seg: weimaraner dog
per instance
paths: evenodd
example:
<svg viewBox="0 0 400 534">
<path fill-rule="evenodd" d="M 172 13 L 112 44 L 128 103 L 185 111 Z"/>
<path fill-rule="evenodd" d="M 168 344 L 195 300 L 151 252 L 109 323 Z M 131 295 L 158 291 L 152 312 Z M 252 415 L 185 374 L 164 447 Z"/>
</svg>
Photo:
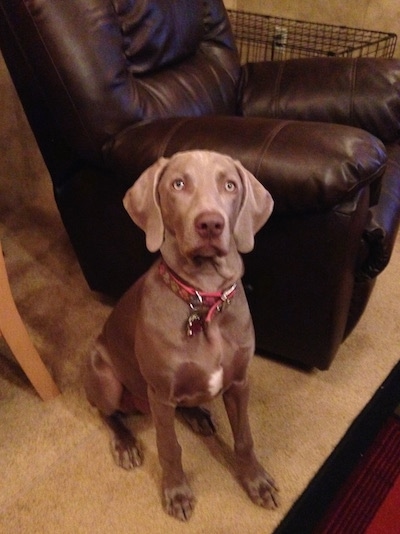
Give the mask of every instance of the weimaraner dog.
<svg viewBox="0 0 400 534">
<path fill-rule="evenodd" d="M 158 453 L 162 471 L 163 504 L 169 514 L 185 522 L 191 516 L 194 505 L 194 496 L 182 469 L 181 450 L 174 428 L 174 419 L 177 409 L 196 431 L 206 435 L 212 434 L 215 430 L 208 411 L 200 407 L 221 392 L 233 433 L 237 475 L 252 500 L 265 508 L 277 507 L 277 488 L 273 480 L 256 459 L 247 412 L 249 392 L 247 369 L 255 349 L 253 325 L 242 284 L 243 264 L 240 254 L 248 252 L 254 247 L 254 235 L 268 219 L 273 207 L 272 198 L 265 188 L 237 161 L 218 153 L 198 150 L 177 153 L 169 159 L 161 158 L 142 174 L 125 196 L 124 205 L 132 219 L 146 233 L 146 245 L 151 252 L 160 250 L 161 256 L 145 274 L 131 287 L 117 304 L 106 323 L 89 358 L 85 386 L 88 399 L 100 411 L 113 434 L 112 447 L 114 458 L 118 465 L 130 469 L 141 464 L 142 454 L 135 438 L 123 423 L 122 415 L 139 411 L 152 414 L 156 430 Z"/>
</svg>

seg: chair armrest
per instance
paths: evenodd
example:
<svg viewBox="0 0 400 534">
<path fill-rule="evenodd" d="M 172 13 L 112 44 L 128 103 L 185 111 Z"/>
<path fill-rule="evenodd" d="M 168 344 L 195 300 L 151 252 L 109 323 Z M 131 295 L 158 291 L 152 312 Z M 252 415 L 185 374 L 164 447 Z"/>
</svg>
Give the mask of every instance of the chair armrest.
<svg viewBox="0 0 400 534">
<path fill-rule="evenodd" d="M 381 176 L 385 168 L 386 154 L 382 143 L 366 131 L 346 126 L 321 123 L 216 116 L 196 118 L 166 119 L 127 128 L 109 142 L 104 148 L 105 163 L 122 179 L 121 187 L 127 189 L 145 169 L 161 156 L 169 156 L 179 151 L 197 149 L 215 150 L 237 159 L 265 185 L 275 199 L 275 212 L 303 213 L 327 210 L 344 201 L 353 198 L 357 192 Z"/>
<path fill-rule="evenodd" d="M 378 203 L 370 210 L 371 218 L 364 231 L 363 238 L 364 252 L 361 264 L 356 276 L 359 281 L 369 280 L 374 278 L 383 271 L 388 264 L 393 250 L 400 223 L 400 182 L 399 178 L 400 162 L 400 147 L 397 143 L 388 147 L 388 159 L 386 171 L 382 181 L 382 186 Z"/>
<path fill-rule="evenodd" d="M 368 131 L 386 142 L 392 142 L 400 136 L 400 60 L 376 58 L 306 58 L 275 62 L 250 63 L 243 67 L 242 78 L 242 112 L 244 116 L 261 116 L 275 118 L 318 121 L 337 123 L 359 127 Z"/>
</svg>

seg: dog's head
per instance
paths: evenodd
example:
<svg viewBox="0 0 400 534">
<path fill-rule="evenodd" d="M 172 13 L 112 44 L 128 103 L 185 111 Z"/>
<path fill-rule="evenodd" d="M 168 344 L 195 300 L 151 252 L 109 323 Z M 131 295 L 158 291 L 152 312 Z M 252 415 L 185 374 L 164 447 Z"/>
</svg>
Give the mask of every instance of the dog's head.
<svg viewBox="0 0 400 534">
<path fill-rule="evenodd" d="M 242 253 L 250 252 L 254 245 L 254 235 L 262 227 L 269 217 L 273 208 L 273 201 L 268 191 L 259 183 L 257 179 L 238 162 L 227 156 L 214 152 L 198 150 L 177 153 L 170 158 L 161 158 L 144 172 L 127 192 L 124 198 L 124 206 L 133 220 L 146 234 L 146 246 L 152 252 L 158 251 L 166 240 L 175 240 L 181 255 L 193 260 L 200 257 L 226 256 L 233 245 Z"/>
</svg>

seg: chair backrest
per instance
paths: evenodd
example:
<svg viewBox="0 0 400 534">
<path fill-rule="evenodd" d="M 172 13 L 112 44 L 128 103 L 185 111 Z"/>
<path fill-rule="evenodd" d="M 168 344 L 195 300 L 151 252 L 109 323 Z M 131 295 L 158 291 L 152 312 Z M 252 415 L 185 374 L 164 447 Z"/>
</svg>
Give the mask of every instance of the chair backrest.
<svg viewBox="0 0 400 534">
<path fill-rule="evenodd" d="M 17 55 L 37 80 L 42 95 L 56 124 L 68 141 L 83 157 L 96 160 L 105 141 L 127 125 L 139 121 L 176 116 L 193 116 L 235 113 L 240 66 L 227 15 L 222 0 L 75 0 L 0 0 L 0 15 L 7 26 L 8 38 L 1 38 L 3 51 L 10 70 Z M 17 51 L 7 51 L 10 36 L 15 40 Z M 26 88 L 26 99 L 30 98 L 30 88 Z M 20 87 L 30 81 L 28 75 Z M 14 71 L 21 69 L 17 64 Z"/>
</svg>

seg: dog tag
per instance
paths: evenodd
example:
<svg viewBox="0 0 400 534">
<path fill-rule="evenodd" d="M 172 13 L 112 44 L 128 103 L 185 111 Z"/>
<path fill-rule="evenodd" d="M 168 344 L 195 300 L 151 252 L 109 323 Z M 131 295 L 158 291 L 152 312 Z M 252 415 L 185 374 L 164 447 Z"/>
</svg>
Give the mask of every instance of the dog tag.
<svg viewBox="0 0 400 534">
<path fill-rule="evenodd" d="M 199 333 L 203 330 L 204 324 L 203 318 L 197 313 L 194 313 L 189 316 L 187 323 L 187 335 L 190 337 Z"/>
</svg>

